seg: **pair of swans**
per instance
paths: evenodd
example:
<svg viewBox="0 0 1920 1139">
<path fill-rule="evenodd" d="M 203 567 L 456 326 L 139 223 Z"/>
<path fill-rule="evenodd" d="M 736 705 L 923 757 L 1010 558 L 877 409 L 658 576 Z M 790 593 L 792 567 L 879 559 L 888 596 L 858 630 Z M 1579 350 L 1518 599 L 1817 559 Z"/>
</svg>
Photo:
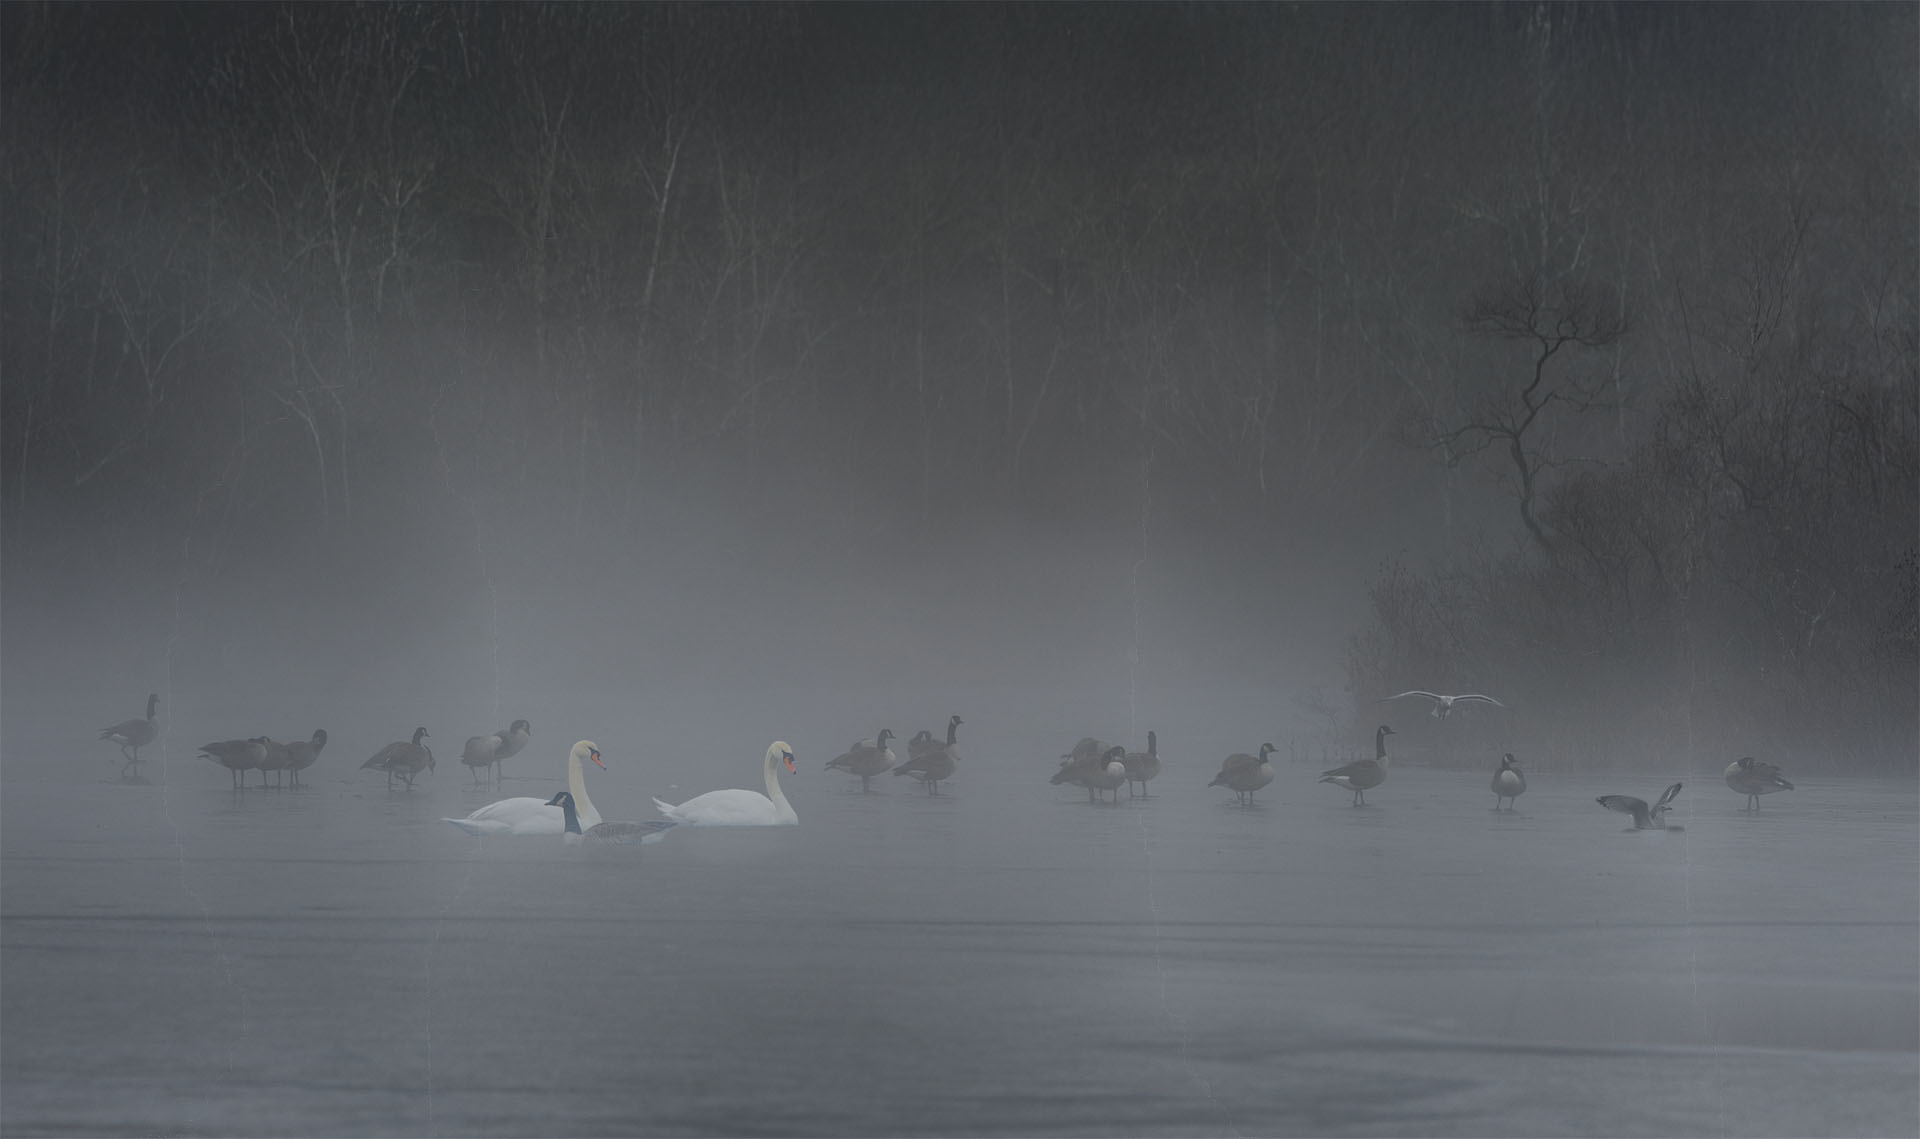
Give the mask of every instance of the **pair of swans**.
<svg viewBox="0 0 1920 1139">
<path fill-rule="evenodd" d="M 792 749 L 783 741 L 774 741 L 767 750 L 763 764 L 766 793 L 735 789 L 710 792 L 678 805 L 653 800 L 663 816 L 677 826 L 796 826 L 798 817 L 780 789 L 776 764 L 783 764 L 789 773 L 796 771 Z M 510 798 L 484 806 L 463 819 L 442 820 L 472 835 L 560 835 L 569 833 L 566 805 L 556 796 L 551 800 L 529 797 Z M 568 788 L 577 832 L 591 833 L 604 822 L 585 790 L 583 764 L 590 761 L 603 770 L 607 769 L 595 742 L 583 739 L 574 745 L 568 757 Z"/>
</svg>

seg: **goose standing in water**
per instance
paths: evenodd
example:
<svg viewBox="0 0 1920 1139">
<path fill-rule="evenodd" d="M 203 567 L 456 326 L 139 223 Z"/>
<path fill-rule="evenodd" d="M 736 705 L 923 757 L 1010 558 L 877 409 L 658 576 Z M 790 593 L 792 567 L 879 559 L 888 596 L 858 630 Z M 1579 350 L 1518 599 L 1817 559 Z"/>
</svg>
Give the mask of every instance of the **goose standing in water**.
<svg viewBox="0 0 1920 1139">
<path fill-rule="evenodd" d="M 932 743 L 930 731 L 920 733 L 929 737 L 927 744 L 916 753 L 911 754 L 907 762 L 893 769 L 893 775 L 911 775 L 919 779 L 930 794 L 939 794 L 938 786 L 940 782 L 950 779 L 957 769 L 957 728 L 963 721 L 959 715 L 952 715 L 948 725 L 946 743 L 940 744 Z"/>
<path fill-rule="evenodd" d="M 1362 759 L 1325 772 L 1318 782 L 1330 783 L 1354 793 L 1352 806 L 1365 805 L 1364 792 L 1382 784 L 1387 776 L 1389 760 L 1385 737 L 1396 733 L 1389 726 L 1381 725 L 1376 732 L 1376 757 L 1370 760 Z"/>
<path fill-rule="evenodd" d="M 265 752 L 257 767 L 262 776 L 262 787 L 266 787 L 266 776 L 269 771 L 274 772 L 276 789 L 281 786 L 285 773 L 291 768 L 292 758 L 288 747 L 269 738 L 262 736 Z"/>
<path fill-rule="evenodd" d="M 386 773 L 390 791 L 396 775 L 404 780 L 407 787 L 411 791 L 416 776 L 423 770 L 433 770 L 435 763 L 431 750 L 420 741 L 429 734 L 424 727 L 417 727 L 410 742 L 397 742 L 387 745 L 362 765 L 362 769 L 380 769 Z"/>
<path fill-rule="evenodd" d="M 1092 737 L 1083 737 L 1070 752 L 1062 755 L 1058 770 L 1049 780 L 1052 785 L 1070 784 L 1089 788 L 1089 801 L 1093 800 L 1092 789 L 1089 782 L 1098 768 L 1104 766 L 1104 757 L 1112 750 L 1109 744 Z"/>
<path fill-rule="evenodd" d="M 1147 796 L 1146 784 L 1161 772 L 1161 762 L 1157 752 L 1157 733 L 1151 730 L 1147 734 L 1147 748 L 1145 752 L 1126 752 L 1123 761 L 1127 772 L 1129 794 L 1133 795 L 1132 784 L 1137 781 L 1141 786 L 1139 794 L 1142 798 Z"/>
<path fill-rule="evenodd" d="M 1096 792 L 1112 792 L 1117 805 L 1117 791 L 1127 780 L 1127 771 L 1124 760 L 1126 753 L 1124 746 L 1115 745 L 1109 748 L 1103 757 L 1084 777 L 1091 798 Z"/>
<path fill-rule="evenodd" d="M 790 774 L 797 773 L 791 748 L 783 741 L 775 740 L 765 752 L 763 772 L 766 795 L 746 790 L 732 789 L 709 792 L 675 806 L 655 798 L 655 806 L 668 818 L 683 825 L 698 826 L 797 826 L 797 815 L 784 796 L 779 783 L 776 764 L 783 764 Z"/>
<path fill-rule="evenodd" d="M 673 819 L 663 819 L 644 822 L 617 822 L 603 821 L 582 830 L 572 794 L 567 791 L 561 791 L 545 804 L 550 807 L 558 807 L 563 811 L 565 840 L 570 844 L 581 842 L 626 845 L 636 843 L 652 843 L 660 841 L 668 830 L 677 825 Z"/>
<path fill-rule="evenodd" d="M 145 719 L 130 719 L 100 730 L 98 739 L 112 741 L 121 748 L 124 759 L 122 777 L 126 777 L 130 769 L 137 767 L 139 749 L 157 739 L 158 729 L 156 711 L 159 700 L 156 692 L 148 696 Z"/>
<path fill-rule="evenodd" d="M 1654 805 L 1650 807 L 1645 801 L 1636 797 L 1620 795 L 1609 795 L 1598 797 L 1597 802 L 1607 809 L 1632 816 L 1635 830 L 1654 829 L 1682 830 L 1680 827 L 1669 827 L 1664 818 L 1673 800 L 1682 789 L 1684 784 L 1677 782 L 1667 788 Z"/>
<path fill-rule="evenodd" d="M 1262 743 L 1257 756 L 1240 753 L 1229 755 L 1223 762 L 1220 772 L 1209 782 L 1208 786 L 1225 786 L 1236 793 L 1236 800 L 1246 805 L 1252 805 L 1254 792 L 1270 784 L 1276 775 L 1268 757 L 1278 749 L 1270 743 Z"/>
<path fill-rule="evenodd" d="M 293 786 L 300 787 L 299 773 L 312 765 L 316 761 L 328 740 L 328 733 L 323 729 L 316 729 L 309 741 L 296 741 L 285 745 L 288 756 L 288 765 L 289 777 Z"/>
<path fill-rule="evenodd" d="M 1758 811 L 1760 796 L 1786 790 L 1794 790 L 1794 785 L 1785 779 L 1777 766 L 1749 757 L 1743 757 L 1725 768 L 1724 779 L 1728 787 L 1747 797 L 1742 809 Z"/>
<path fill-rule="evenodd" d="M 1507 707 L 1493 697 L 1477 694 L 1444 695 L 1422 690 L 1410 690 L 1375 702 L 1385 702 L 1411 696 L 1423 697 L 1435 702 L 1431 715 L 1438 719 L 1444 719 L 1453 709 L 1456 704 L 1462 702 L 1482 702 L 1503 708 Z"/>
<path fill-rule="evenodd" d="M 238 739 L 214 742 L 200 747 L 197 753 L 228 769 L 233 777 L 234 790 L 245 790 L 244 772 L 258 768 L 267 755 L 267 745 L 272 742 L 266 737 L 255 737 L 250 739 Z"/>
<path fill-rule="evenodd" d="M 553 835 L 565 833 L 565 815 L 562 809 L 548 800 L 524 796 L 501 800 L 480 808 L 462 819 L 446 818 L 442 820 L 469 834 L 477 836 L 523 835 Z M 582 739 L 572 747 L 567 760 L 568 790 L 575 804 L 578 820 L 589 829 L 602 821 L 585 788 L 583 763 L 590 761 L 604 771 L 606 767 L 596 743 Z"/>
<path fill-rule="evenodd" d="M 524 719 L 517 719 L 504 731 L 482 736 L 470 737 L 465 743 L 460 761 L 469 768 L 474 777 L 475 784 L 479 785 L 479 771 L 488 770 L 491 778 L 497 783 L 500 777 L 500 766 L 503 760 L 517 755 L 526 745 L 530 738 L 530 723 Z"/>
<path fill-rule="evenodd" d="M 1494 775 L 1490 786 L 1496 797 L 1496 810 L 1500 809 L 1501 799 L 1517 800 L 1518 795 L 1525 792 L 1527 788 L 1524 774 L 1516 764 L 1512 753 L 1505 753 L 1499 768 Z"/>
<path fill-rule="evenodd" d="M 839 769 L 860 777 L 863 792 L 870 790 L 870 779 L 893 768 L 897 757 L 887 745 L 894 736 L 890 729 L 883 728 L 877 737 L 856 741 L 847 752 L 827 762 L 827 770 Z"/>
</svg>

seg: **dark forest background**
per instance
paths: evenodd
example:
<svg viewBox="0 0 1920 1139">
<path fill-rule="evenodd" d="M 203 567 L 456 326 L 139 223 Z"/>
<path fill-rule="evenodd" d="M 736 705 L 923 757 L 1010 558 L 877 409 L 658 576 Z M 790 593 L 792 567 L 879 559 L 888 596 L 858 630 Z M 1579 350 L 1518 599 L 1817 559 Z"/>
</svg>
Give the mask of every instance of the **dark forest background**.
<svg viewBox="0 0 1920 1139">
<path fill-rule="evenodd" d="M 1514 706 L 1499 730 L 1545 762 L 1601 764 L 1737 749 L 1868 771 L 1916 766 L 1916 528 L 1920 526 L 1916 9 L 1909 5 L 1579 5 L 1494 6 L 6 5 L 1 11 L 0 481 L 9 712 L 62 683 L 125 691 L 127 715 L 162 671 L 204 687 L 400 692 L 507 683 L 520 693 L 590 674 L 638 688 L 975 677 L 1265 692 L 1280 730 L 1344 741 L 1371 736 L 1375 699 L 1409 687 L 1497 692 Z"/>
</svg>

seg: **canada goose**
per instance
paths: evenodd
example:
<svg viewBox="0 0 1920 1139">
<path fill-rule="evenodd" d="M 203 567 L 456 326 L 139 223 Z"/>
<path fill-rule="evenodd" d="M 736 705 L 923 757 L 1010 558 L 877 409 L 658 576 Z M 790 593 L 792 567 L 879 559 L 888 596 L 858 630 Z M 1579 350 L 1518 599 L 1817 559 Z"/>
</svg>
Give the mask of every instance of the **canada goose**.
<svg viewBox="0 0 1920 1139">
<path fill-rule="evenodd" d="M 1325 772 L 1318 782 L 1330 783 L 1354 793 L 1353 806 L 1365 805 L 1364 792 L 1383 783 L 1387 776 L 1389 761 L 1385 739 L 1388 735 L 1397 734 L 1389 726 L 1381 725 L 1376 732 L 1376 757 L 1370 760 L 1362 759 Z"/>
<path fill-rule="evenodd" d="M 255 737 L 250 739 L 238 739 L 214 742 L 202 746 L 197 750 L 199 754 L 228 769 L 232 775 L 234 788 L 241 791 L 245 788 L 244 772 L 258 768 L 266 756 L 267 746 L 271 741 L 266 737 Z"/>
<path fill-rule="evenodd" d="M 1156 777 L 1161 772 L 1161 761 L 1157 754 L 1157 734 L 1150 730 L 1147 734 L 1147 748 L 1145 752 L 1126 752 L 1124 760 L 1128 777 L 1128 789 L 1132 796 L 1132 783 L 1138 781 L 1141 785 L 1140 794 L 1143 798 L 1147 795 L 1146 786 L 1147 782 Z"/>
<path fill-rule="evenodd" d="M 531 735 L 529 722 L 523 719 L 515 719 L 507 730 L 487 735 L 470 737 L 463 747 L 461 762 L 470 768 L 475 784 L 479 785 L 479 772 L 486 769 L 495 782 L 499 780 L 501 762 L 518 754 L 526 745 Z"/>
<path fill-rule="evenodd" d="M 1385 702 L 1411 696 L 1420 696 L 1435 702 L 1431 714 L 1436 718 L 1444 719 L 1458 702 L 1482 702 L 1505 708 L 1504 704 L 1492 697 L 1478 694 L 1445 695 L 1419 690 L 1411 690 L 1375 702 Z"/>
<path fill-rule="evenodd" d="M 679 824 L 673 819 L 660 819 L 641 822 L 603 821 L 582 830 L 572 794 L 566 790 L 557 793 L 545 805 L 561 807 L 564 818 L 564 835 L 568 843 L 582 842 L 618 844 L 653 843 L 662 840 L 666 831 Z"/>
<path fill-rule="evenodd" d="M 907 774 L 919 779 L 930 794 L 938 794 L 938 783 L 951 778 L 957 767 L 957 728 L 964 720 L 956 714 L 949 720 L 946 743 L 932 744 L 909 758 L 907 762 L 893 769 L 893 776 Z"/>
<path fill-rule="evenodd" d="M 262 776 L 262 787 L 266 787 L 266 776 L 269 771 L 274 772 L 276 788 L 281 786 L 285 771 L 289 770 L 292 760 L 288 747 L 267 737 L 261 737 L 265 752 L 257 766 Z"/>
<path fill-rule="evenodd" d="M 1652 807 L 1639 798 L 1621 795 L 1609 795 L 1598 797 L 1597 802 L 1608 810 L 1628 814 L 1633 817 L 1635 830 L 1652 829 L 1683 829 L 1678 827 L 1669 827 L 1664 820 L 1664 816 L 1669 809 L 1672 801 L 1682 789 L 1683 784 L 1677 782 L 1668 787 Z"/>
<path fill-rule="evenodd" d="M 1278 749 L 1270 743 L 1262 743 L 1257 757 L 1243 753 L 1234 753 L 1223 760 L 1221 770 L 1207 786 L 1223 785 L 1235 792 L 1237 801 L 1251 806 L 1253 793 L 1271 783 L 1275 775 L 1269 756 Z"/>
<path fill-rule="evenodd" d="M 1728 787 L 1747 797 L 1742 809 L 1758 810 L 1760 796 L 1784 790 L 1794 790 L 1794 785 L 1785 779 L 1776 765 L 1757 760 L 1752 757 L 1743 757 L 1725 768 L 1724 779 Z"/>
<path fill-rule="evenodd" d="M 1505 753 L 1499 768 L 1492 777 L 1491 788 L 1496 797 L 1496 810 L 1500 809 L 1501 799 L 1517 800 L 1518 795 L 1525 792 L 1527 788 L 1524 774 L 1516 764 L 1512 753 Z"/>
<path fill-rule="evenodd" d="M 887 745 L 894 736 L 890 729 L 883 728 L 875 738 L 858 740 L 849 747 L 848 751 L 826 763 L 827 770 L 839 769 L 861 777 L 863 792 L 870 790 L 870 780 L 872 776 L 884 773 L 895 766 L 896 756 Z"/>
<path fill-rule="evenodd" d="M 312 765 L 316 761 L 328 740 L 328 733 L 323 729 L 316 729 L 309 741 L 295 741 L 285 745 L 289 760 L 287 769 L 290 773 L 290 778 L 293 786 L 300 786 L 299 773 Z"/>
<path fill-rule="evenodd" d="M 1089 782 L 1098 767 L 1104 767 L 1104 758 L 1112 749 L 1110 745 L 1092 737 L 1085 737 L 1080 740 L 1070 752 L 1062 755 L 1059 768 L 1049 781 L 1052 785 L 1070 784 L 1089 788 L 1089 802 L 1094 800 L 1093 790 Z"/>
<path fill-rule="evenodd" d="M 159 699 L 156 692 L 148 696 L 146 715 L 144 719 L 130 719 L 100 730 L 98 739 L 114 741 L 122 750 L 124 760 L 122 774 L 139 763 L 138 752 L 140 748 L 152 742 L 157 738 L 158 728 L 156 710 Z"/>
<path fill-rule="evenodd" d="M 1112 791 L 1117 805 L 1117 791 L 1127 780 L 1126 769 L 1124 761 L 1125 747 L 1117 745 L 1109 748 L 1101 760 L 1086 774 L 1086 784 L 1091 795 Z"/>
<path fill-rule="evenodd" d="M 424 727 L 417 727 L 410 743 L 398 742 L 387 745 L 362 765 L 362 770 L 373 768 L 381 769 L 387 774 L 388 790 L 392 790 L 393 780 L 397 775 L 405 781 L 407 788 L 411 790 L 416 776 L 423 770 L 431 770 L 436 766 L 432 751 L 420 741 L 429 734 Z"/>
</svg>

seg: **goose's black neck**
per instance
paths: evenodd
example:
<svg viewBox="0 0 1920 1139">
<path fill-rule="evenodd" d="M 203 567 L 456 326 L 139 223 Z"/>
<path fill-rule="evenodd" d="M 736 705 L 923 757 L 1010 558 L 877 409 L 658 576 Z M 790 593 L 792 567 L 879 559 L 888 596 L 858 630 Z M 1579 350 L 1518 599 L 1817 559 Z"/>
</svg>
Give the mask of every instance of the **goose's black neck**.
<svg viewBox="0 0 1920 1139">
<path fill-rule="evenodd" d="M 1150 730 L 1147 736 L 1148 744 L 1147 755 L 1157 757 L 1157 736 L 1155 732 Z"/>
<path fill-rule="evenodd" d="M 958 718 L 956 717 L 949 720 L 946 742 L 948 746 L 952 746 L 956 744 L 957 740 L 957 728 L 960 722 Z"/>
<path fill-rule="evenodd" d="M 582 834 L 579 823 L 574 799 L 569 792 L 563 792 L 556 795 L 557 805 L 562 808 L 564 819 L 564 832 L 571 834 Z"/>
<path fill-rule="evenodd" d="M 1383 725 L 1378 730 L 1376 734 L 1376 760 L 1384 761 L 1387 756 L 1387 747 L 1385 741 L 1390 729 Z"/>
</svg>

